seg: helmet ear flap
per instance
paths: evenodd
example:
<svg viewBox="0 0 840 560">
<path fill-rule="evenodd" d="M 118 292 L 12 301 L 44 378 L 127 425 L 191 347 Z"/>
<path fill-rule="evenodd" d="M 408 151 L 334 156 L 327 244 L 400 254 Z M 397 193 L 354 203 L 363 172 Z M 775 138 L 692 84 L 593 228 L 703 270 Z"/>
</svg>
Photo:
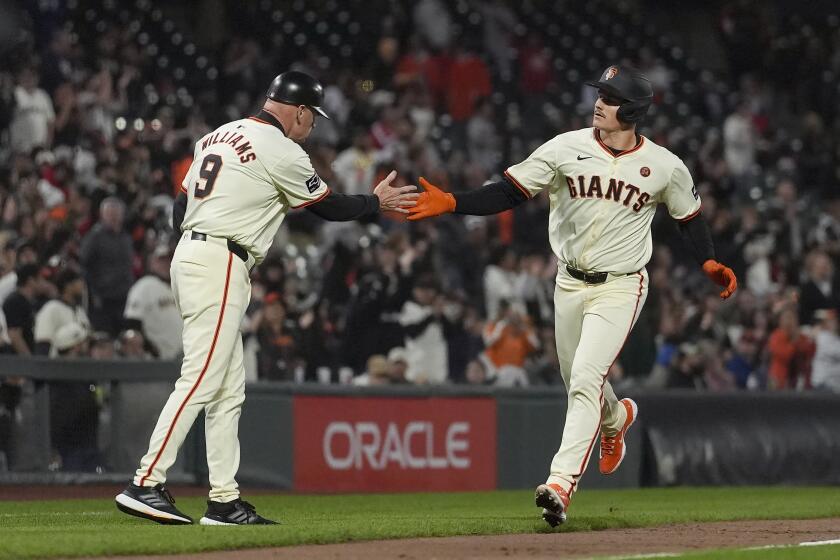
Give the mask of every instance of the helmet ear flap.
<svg viewBox="0 0 840 560">
<path fill-rule="evenodd" d="M 626 101 L 620 105 L 617 111 L 617 117 L 620 121 L 628 123 L 637 123 L 644 119 L 650 105 L 650 101 Z"/>
</svg>

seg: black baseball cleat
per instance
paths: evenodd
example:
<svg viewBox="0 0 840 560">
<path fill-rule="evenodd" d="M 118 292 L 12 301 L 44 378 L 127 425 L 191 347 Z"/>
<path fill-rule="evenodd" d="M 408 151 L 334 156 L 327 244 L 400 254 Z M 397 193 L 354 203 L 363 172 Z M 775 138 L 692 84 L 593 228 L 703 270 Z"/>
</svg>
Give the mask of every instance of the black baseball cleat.
<svg viewBox="0 0 840 560">
<path fill-rule="evenodd" d="M 193 519 L 179 511 L 174 505 L 175 501 L 162 483 L 152 487 L 143 487 L 130 483 L 124 491 L 115 497 L 116 505 L 119 510 L 130 515 L 147 519 L 163 524 L 193 524 Z"/>
<path fill-rule="evenodd" d="M 253 505 L 240 499 L 226 503 L 217 502 L 208 500 L 208 508 L 204 515 L 199 522 L 202 525 L 247 525 L 251 524 L 264 525 L 275 525 L 280 523 L 264 518 L 257 514 Z"/>
</svg>

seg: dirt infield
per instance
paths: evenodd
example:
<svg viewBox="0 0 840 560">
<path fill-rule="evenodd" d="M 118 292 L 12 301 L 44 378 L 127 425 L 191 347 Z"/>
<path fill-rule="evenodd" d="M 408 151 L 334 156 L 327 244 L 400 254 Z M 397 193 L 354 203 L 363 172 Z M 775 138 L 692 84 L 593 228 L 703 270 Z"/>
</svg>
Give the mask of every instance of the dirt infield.
<svg viewBox="0 0 840 560">
<path fill-rule="evenodd" d="M 249 560 L 363 560 L 378 559 L 414 560 L 457 559 L 508 560 L 512 558 L 543 559 L 580 558 L 693 551 L 716 548 L 779 545 L 840 538 L 840 518 L 833 519 L 752 521 L 681 524 L 649 528 L 567 533 L 408 539 L 326 545 L 314 545 L 181 555 L 120 557 L 135 560 L 197 560 L 201 559 L 220 560 L 236 559 Z"/>
</svg>

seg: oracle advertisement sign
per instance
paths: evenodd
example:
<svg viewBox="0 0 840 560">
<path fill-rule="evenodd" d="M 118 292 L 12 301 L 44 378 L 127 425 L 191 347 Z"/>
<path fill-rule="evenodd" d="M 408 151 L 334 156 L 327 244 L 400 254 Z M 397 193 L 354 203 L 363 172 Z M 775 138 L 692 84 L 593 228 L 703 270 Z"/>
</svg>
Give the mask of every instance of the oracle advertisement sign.
<svg viewBox="0 0 840 560">
<path fill-rule="evenodd" d="M 295 396 L 293 403 L 294 425 L 294 489 L 300 491 L 331 492 L 446 491 L 496 489 L 496 402 L 489 398 L 404 398 Z"/>
</svg>

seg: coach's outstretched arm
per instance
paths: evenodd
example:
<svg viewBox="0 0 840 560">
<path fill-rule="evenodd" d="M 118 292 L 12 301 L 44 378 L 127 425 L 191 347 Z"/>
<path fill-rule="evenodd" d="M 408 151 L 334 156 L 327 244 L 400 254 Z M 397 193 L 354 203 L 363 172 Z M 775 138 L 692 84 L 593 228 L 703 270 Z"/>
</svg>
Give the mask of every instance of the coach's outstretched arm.
<svg viewBox="0 0 840 560">
<path fill-rule="evenodd" d="M 331 191 L 326 196 L 315 203 L 305 207 L 309 211 L 326 220 L 333 221 L 351 221 L 383 211 L 392 211 L 400 213 L 408 213 L 407 208 L 414 206 L 419 196 L 416 192 L 417 186 L 409 185 L 401 187 L 392 187 L 391 183 L 397 176 L 396 171 L 391 171 L 386 178 L 377 185 L 371 195 L 346 195 Z"/>
<path fill-rule="evenodd" d="M 415 206 L 408 209 L 408 219 L 413 221 L 432 217 L 446 213 L 451 213 L 471 215 L 489 215 L 499 213 L 517 206 L 528 199 L 527 195 L 506 177 L 500 181 L 488 184 L 472 191 L 455 193 L 446 193 L 422 177 L 418 180 L 425 191 L 420 194 Z"/>
</svg>

